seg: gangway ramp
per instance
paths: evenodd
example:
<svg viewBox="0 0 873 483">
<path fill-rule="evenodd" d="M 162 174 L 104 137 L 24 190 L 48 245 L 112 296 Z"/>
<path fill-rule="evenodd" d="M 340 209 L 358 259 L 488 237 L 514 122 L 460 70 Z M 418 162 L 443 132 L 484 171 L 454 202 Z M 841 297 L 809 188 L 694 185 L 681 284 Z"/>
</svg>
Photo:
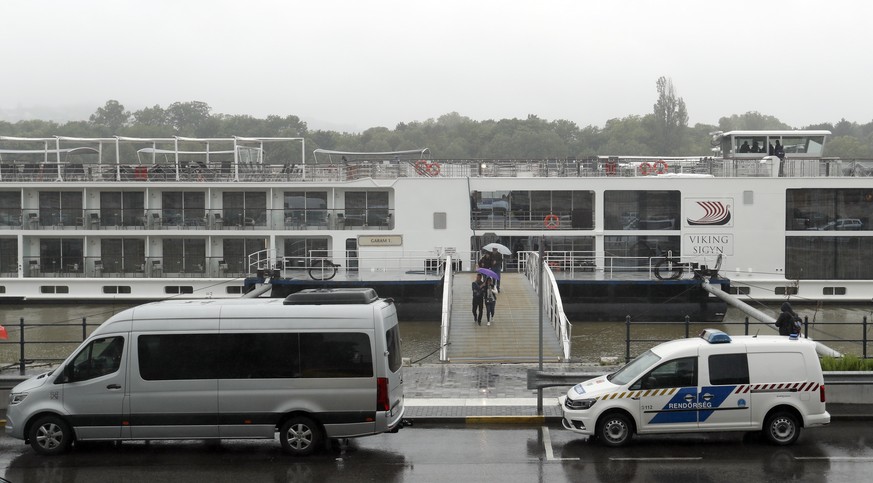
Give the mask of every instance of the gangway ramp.
<svg viewBox="0 0 873 483">
<path fill-rule="evenodd" d="M 503 273 L 494 318 L 491 325 L 487 327 L 485 315 L 480 326 L 473 320 L 471 283 L 475 280 L 475 273 L 455 273 L 453 279 L 449 342 L 447 353 L 449 362 L 537 362 L 539 352 L 539 322 L 537 293 L 522 273 Z M 556 362 L 561 360 L 561 347 L 554 330 L 544 321 L 543 338 L 543 361 Z"/>
</svg>

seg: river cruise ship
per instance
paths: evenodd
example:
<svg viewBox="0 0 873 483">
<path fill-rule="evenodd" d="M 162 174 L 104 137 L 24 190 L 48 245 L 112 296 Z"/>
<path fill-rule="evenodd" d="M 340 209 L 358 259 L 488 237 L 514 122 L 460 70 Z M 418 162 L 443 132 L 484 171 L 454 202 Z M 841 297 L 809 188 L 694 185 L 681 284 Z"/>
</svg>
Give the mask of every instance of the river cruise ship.
<svg viewBox="0 0 873 483">
<path fill-rule="evenodd" d="M 335 285 L 376 287 L 379 294 L 438 308 L 447 256 L 454 271 L 472 272 L 484 244 L 499 243 L 510 249 L 503 271 L 519 270 L 520 253 L 543 250 L 559 285 L 566 310 L 580 320 L 619 318 L 628 312 L 717 321 L 725 305 L 699 288 L 694 270 L 718 267 L 723 288 L 740 297 L 759 301 L 798 300 L 846 303 L 871 301 L 873 279 L 864 262 L 873 251 L 873 180 L 870 163 L 823 157 L 828 131 L 737 131 L 714 134 L 712 156 L 666 157 L 601 156 L 589 159 L 437 159 L 426 149 L 381 153 L 308 152 L 301 138 L 150 138 L 0 137 L 0 301 L 114 300 L 141 301 L 169 298 L 237 297 L 268 279 L 276 297 L 304 288 Z"/>
</svg>

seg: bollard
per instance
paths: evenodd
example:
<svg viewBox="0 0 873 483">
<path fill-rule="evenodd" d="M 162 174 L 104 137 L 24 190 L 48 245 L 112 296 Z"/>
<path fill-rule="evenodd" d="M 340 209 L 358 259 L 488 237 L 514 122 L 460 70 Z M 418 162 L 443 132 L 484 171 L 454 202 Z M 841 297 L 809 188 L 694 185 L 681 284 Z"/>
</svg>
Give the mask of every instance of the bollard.
<svg viewBox="0 0 873 483">
<path fill-rule="evenodd" d="M 804 316 L 804 338 L 807 338 L 808 340 L 808 331 L 809 325 L 808 320 L 808 316 Z"/>
<path fill-rule="evenodd" d="M 82 317 L 82 340 L 84 341 L 87 337 L 87 328 L 86 317 Z"/>
<path fill-rule="evenodd" d="M 630 350 L 631 336 L 630 331 L 631 323 L 631 319 L 630 315 L 626 315 L 626 320 L 626 363 L 630 361 Z"/>
<path fill-rule="evenodd" d="M 689 338 L 690 322 L 690 316 L 686 315 L 685 318 L 685 339 Z"/>
<path fill-rule="evenodd" d="M 867 360 L 867 316 L 865 315 L 862 322 L 862 350 L 863 358 Z"/>
<path fill-rule="evenodd" d="M 744 335 L 748 336 L 749 334 L 749 316 L 746 316 L 744 319 Z"/>
</svg>

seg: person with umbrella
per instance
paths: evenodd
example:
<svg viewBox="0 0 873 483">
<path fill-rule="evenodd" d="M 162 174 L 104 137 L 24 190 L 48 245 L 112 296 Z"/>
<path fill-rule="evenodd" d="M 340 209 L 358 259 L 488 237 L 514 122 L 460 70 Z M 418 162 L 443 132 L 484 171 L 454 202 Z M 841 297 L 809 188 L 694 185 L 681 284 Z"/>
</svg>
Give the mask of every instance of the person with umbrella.
<svg viewBox="0 0 873 483">
<path fill-rule="evenodd" d="M 483 308 L 486 285 L 481 274 L 477 272 L 476 280 L 472 282 L 472 310 L 474 322 L 481 326 L 481 321 L 483 313 Z"/>
<path fill-rule="evenodd" d="M 502 269 L 503 263 L 503 255 L 499 252 L 497 247 L 493 247 L 491 255 L 491 268 L 497 275 L 495 283 L 495 288 L 499 294 L 500 288 L 500 274 Z"/>
<path fill-rule="evenodd" d="M 495 312 L 497 295 L 498 291 L 494 286 L 493 278 L 489 278 L 486 282 L 485 294 L 484 301 L 486 310 L 487 324 L 490 327 Z M 499 278 L 495 279 L 499 282 Z"/>
</svg>

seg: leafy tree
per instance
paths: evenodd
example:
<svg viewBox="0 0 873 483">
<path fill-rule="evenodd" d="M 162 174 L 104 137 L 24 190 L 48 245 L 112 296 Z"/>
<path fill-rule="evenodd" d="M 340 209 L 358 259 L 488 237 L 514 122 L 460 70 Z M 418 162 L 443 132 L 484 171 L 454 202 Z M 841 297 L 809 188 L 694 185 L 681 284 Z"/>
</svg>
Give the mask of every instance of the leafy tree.
<svg viewBox="0 0 873 483">
<path fill-rule="evenodd" d="M 158 105 L 156 105 L 150 108 L 144 108 L 133 113 L 133 116 L 135 123 L 141 126 L 167 126 L 167 114 L 165 110 Z"/>
<path fill-rule="evenodd" d="M 719 118 L 719 130 L 726 132 L 734 130 L 788 130 L 792 129 L 789 125 L 782 123 L 777 117 L 762 114 L 756 111 L 751 111 L 744 114 Z"/>
<path fill-rule="evenodd" d="M 666 155 L 678 154 L 681 148 L 688 122 L 688 117 L 685 102 L 681 97 L 677 97 L 671 80 L 662 76 L 657 80 L 656 85 L 658 93 L 658 99 L 654 106 L 654 133 L 653 144 L 657 151 Z"/>
<path fill-rule="evenodd" d="M 198 101 L 183 102 L 176 102 L 170 105 L 166 110 L 166 119 L 168 123 L 177 133 L 189 135 L 197 135 L 198 129 L 205 125 L 210 116 L 211 107 L 204 102 Z"/>
<path fill-rule="evenodd" d="M 92 125 L 102 128 L 108 134 L 112 134 L 119 133 L 123 127 L 127 125 L 131 115 L 129 111 L 125 110 L 124 106 L 115 100 L 108 100 L 104 106 L 97 109 L 95 113 L 90 116 L 89 121 Z"/>
</svg>

